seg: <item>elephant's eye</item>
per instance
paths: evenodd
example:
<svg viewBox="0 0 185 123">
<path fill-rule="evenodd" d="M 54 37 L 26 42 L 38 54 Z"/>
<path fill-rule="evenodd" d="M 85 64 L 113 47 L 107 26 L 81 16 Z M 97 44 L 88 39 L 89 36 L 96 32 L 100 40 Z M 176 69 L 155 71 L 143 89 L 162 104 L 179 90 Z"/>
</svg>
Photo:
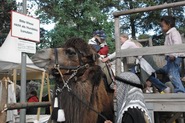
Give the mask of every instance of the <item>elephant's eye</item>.
<svg viewBox="0 0 185 123">
<path fill-rule="evenodd" d="M 70 56 L 72 56 L 76 55 L 76 51 L 72 48 L 68 48 L 67 50 L 66 48 L 66 54 Z"/>
</svg>

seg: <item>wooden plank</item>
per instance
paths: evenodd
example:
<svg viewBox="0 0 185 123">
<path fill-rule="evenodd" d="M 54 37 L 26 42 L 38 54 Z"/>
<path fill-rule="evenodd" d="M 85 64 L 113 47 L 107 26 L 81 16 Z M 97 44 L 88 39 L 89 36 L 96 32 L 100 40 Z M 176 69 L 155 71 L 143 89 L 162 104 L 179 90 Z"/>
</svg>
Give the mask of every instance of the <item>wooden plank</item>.
<svg viewBox="0 0 185 123">
<path fill-rule="evenodd" d="M 154 105 L 151 103 L 146 103 L 146 106 L 147 108 L 152 121 L 152 123 L 154 123 L 154 110 L 153 112 Z"/>
<path fill-rule="evenodd" d="M 152 11 L 159 10 L 163 9 L 176 7 L 180 6 L 184 6 L 185 5 L 185 1 L 183 1 L 181 2 L 168 3 L 167 5 L 167 3 L 160 5 L 153 6 L 141 8 L 139 8 L 127 10 L 116 12 L 113 13 L 114 18 L 115 17 L 118 17 L 124 15 L 132 14 L 144 12 Z"/>
<path fill-rule="evenodd" d="M 185 110 L 185 103 L 183 102 L 176 102 L 178 101 L 174 102 L 170 103 L 172 102 L 165 102 L 167 103 L 161 102 L 151 102 L 153 105 L 154 106 L 153 111 L 158 112 L 184 112 Z"/>
<path fill-rule="evenodd" d="M 17 80 L 17 70 L 15 69 L 13 69 L 13 77 L 14 87 L 14 91 L 16 94 L 16 90 Z"/>
<path fill-rule="evenodd" d="M 161 46 L 147 47 L 141 48 L 127 49 L 121 50 L 116 53 L 117 57 L 117 58 L 124 57 L 139 56 L 148 55 L 161 54 L 174 53 L 178 53 L 185 52 L 185 44 L 179 44 L 181 45 L 165 46 Z"/>
<path fill-rule="evenodd" d="M 47 81 L 48 93 L 48 97 L 50 102 L 51 102 L 51 98 L 50 89 L 50 85 L 49 76 L 50 75 L 46 74 Z M 50 115 L 52 112 L 52 106 L 50 106 Z"/>
<path fill-rule="evenodd" d="M 116 52 L 117 52 L 121 49 L 120 36 L 120 31 L 119 27 L 120 27 L 119 17 L 118 17 L 116 18 L 115 19 L 115 40 Z M 116 59 L 116 66 L 115 67 L 116 75 L 119 75 L 121 72 L 121 59 Z M 116 92 L 115 90 L 114 95 L 114 114 L 116 117 L 117 113 L 117 109 L 116 111 L 117 107 L 117 103 L 116 96 L 117 98 Z M 114 83 L 115 88 L 116 88 L 116 84 Z M 115 121 L 116 123 L 116 119 L 115 117 Z"/>
<path fill-rule="evenodd" d="M 149 46 L 152 47 L 153 45 L 153 43 L 152 38 L 149 38 Z"/>
<path fill-rule="evenodd" d="M 128 71 L 128 59 L 127 58 L 123 58 L 122 62 L 123 60 L 124 71 Z"/>
<path fill-rule="evenodd" d="M 168 103 L 173 102 L 185 102 L 185 99 L 146 99 L 144 100 L 148 103 L 152 103 L 150 102 L 155 103 L 162 102 L 160 103 L 166 102 L 170 102 Z"/>
<path fill-rule="evenodd" d="M 152 123 L 156 123 L 154 121 L 154 114 L 153 110 L 148 110 L 150 118 L 151 118 Z"/>
<path fill-rule="evenodd" d="M 45 72 L 42 72 L 42 75 L 41 86 L 39 100 L 39 102 L 42 102 L 42 98 L 44 85 L 45 76 Z M 41 109 L 39 108 L 38 107 L 37 114 L 37 121 L 39 121 L 40 117 L 40 113 Z"/>
<path fill-rule="evenodd" d="M 182 115 L 182 113 L 175 113 L 175 115 L 166 122 L 168 123 L 172 123 Z"/>
<path fill-rule="evenodd" d="M 115 18 L 115 40 L 116 52 L 119 52 L 121 49 L 120 35 L 119 25 L 120 27 L 119 21 L 119 17 L 117 18 Z M 119 75 L 121 72 L 121 60 L 120 59 L 116 59 L 116 75 Z"/>
<path fill-rule="evenodd" d="M 153 107 L 153 111 L 168 112 L 184 112 L 185 110 L 185 99 L 184 94 L 180 94 L 172 93 L 170 94 L 144 94 L 146 104 L 148 109 L 151 110 L 152 110 Z"/>
<path fill-rule="evenodd" d="M 0 112 L 1 110 L 0 115 L 0 123 L 6 123 L 7 112 L 5 111 L 2 112 L 2 109 L 3 111 L 8 101 L 8 80 L 5 78 L 3 78 L 2 83 L 2 90 L 1 94 L 0 107 Z"/>
<path fill-rule="evenodd" d="M 144 94 L 144 98 L 147 99 L 185 99 L 185 95 L 182 93 L 170 93 L 168 94 Z"/>
<path fill-rule="evenodd" d="M 140 40 L 135 40 L 141 43 L 142 42 L 148 42 L 150 40 L 148 39 L 138 39 Z"/>
<path fill-rule="evenodd" d="M 42 72 L 32 72 L 34 73 L 30 72 L 27 72 L 27 80 L 40 80 L 42 77 Z M 17 74 L 16 78 L 13 78 L 16 76 L 13 75 L 12 77 L 12 74 L 8 73 L 4 74 L 6 73 L 1 74 L 3 73 L 0 74 L 0 79 L 1 79 L 5 76 L 10 78 L 12 80 L 16 79 L 18 82 L 21 78 L 20 73 L 19 75 L 17 71 L 18 76 Z"/>
<path fill-rule="evenodd" d="M 21 109 L 25 109 L 29 107 L 44 107 L 52 105 L 51 104 L 51 102 L 49 101 L 47 102 L 32 102 L 18 103 L 11 103 L 7 104 L 7 110 Z"/>
</svg>

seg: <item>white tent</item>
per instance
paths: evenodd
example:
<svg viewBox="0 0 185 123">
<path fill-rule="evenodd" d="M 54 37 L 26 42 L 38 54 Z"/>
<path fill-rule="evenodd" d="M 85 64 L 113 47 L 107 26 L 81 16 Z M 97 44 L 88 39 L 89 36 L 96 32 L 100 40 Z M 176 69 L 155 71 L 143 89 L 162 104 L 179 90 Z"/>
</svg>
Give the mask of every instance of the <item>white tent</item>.
<svg viewBox="0 0 185 123">
<path fill-rule="evenodd" d="M 18 49 L 18 43 L 19 39 L 11 36 L 11 31 L 10 31 L 5 41 L 1 47 L 0 48 L 0 71 L 12 70 L 12 69 L 16 68 L 20 68 L 21 64 L 21 53 Z M 42 69 L 34 65 L 30 58 L 27 56 L 26 60 L 27 62 L 27 68 L 28 68 L 35 70 L 44 71 L 44 69 Z"/>
<path fill-rule="evenodd" d="M 11 31 L 10 31 L 5 41 L 1 47 L 0 48 L 0 80 L 4 78 L 4 77 L 8 77 L 16 83 L 17 80 L 20 80 L 21 60 L 21 51 L 18 50 L 18 45 L 19 39 L 11 36 Z M 41 79 L 41 85 L 39 101 L 41 101 L 42 97 L 43 89 L 45 78 L 47 79 L 48 91 L 49 97 L 50 99 L 50 95 L 49 90 L 50 92 L 49 78 L 48 74 L 46 74 L 45 70 L 34 65 L 31 59 L 27 56 L 26 55 L 26 60 L 27 66 L 26 64 L 27 74 L 27 80 L 32 80 Z M 40 108 L 38 111 L 38 117 L 40 114 Z M 39 119 L 39 118 L 40 117 L 36 118 Z"/>
</svg>

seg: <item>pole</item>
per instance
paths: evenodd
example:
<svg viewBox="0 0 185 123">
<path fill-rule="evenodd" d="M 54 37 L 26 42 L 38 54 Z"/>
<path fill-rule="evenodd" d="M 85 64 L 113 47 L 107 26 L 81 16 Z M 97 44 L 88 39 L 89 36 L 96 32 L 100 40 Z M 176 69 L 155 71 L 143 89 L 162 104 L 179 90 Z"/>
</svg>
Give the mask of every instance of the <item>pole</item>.
<svg viewBox="0 0 185 123">
<path fill-rule="evenodd" d="M 116 55 L 119 51 L 120 52 L 121 49 L 120 36 L 119 21 L 119 17 L 116 17 L 115 20 L 115 41 L 116 51 Z M 121 72 L 121 60 L 120 59 L 116 59 L 116 75 L 119 75 Z"/>
<path fill-rule="evenodd" d="M 29 102 L 21 103 L 11 103 L 7 104 L 6 109 L 8 110 L 23 109 L 30 107 L 34 108 L 35 107 L 42 107 L 51 106 L 51 102 L 47 101 L 48 102 L 31 102 L 27 103 Z M 0 109 L 0 111 L 4 110 L 4 107 Z"/>
<path fill-rule="evenodd" d="M 115 40 L 116 52 L 116 56 L 119 51 L 120 51 L 121 47 L 120 38 L 119 39 L 120 35 L 119 22 L 119 17 L 116 17 L 115 20 Z M 114 104 L 114 113 L 116 118 L 115 119 L 115 123 L 117 120 L 117 100 L 116 96 L 117 98 L 116 91 L 116 87 L 117 89 L 116 84 L 116 82 L 114 86 L 115 86 L 114 98 L 114 102 L 113 100 Z M 117 58 L 116 61 L 116 75 L 119 75 L 121 72 L 121 60 Z"/>
<path fill-rule="evenodd" d="M 40 91 L 39 102 L 42 102 L 43 91 L 44 85 L 45 76 L 45 72 L 42 72 L 42 80 L 41 87 Z M 39 121 L 40 117 L 40 113 L 41 109 L 39 108 L 38 107 L 37 114 L 37 121 Z"/>
<path fill-rule="evenodd" d="M 7 78 L 3 78 L 2 83 L 2 92 L 0 96 L 1 96 L 0 103 L 0 109 L 4 109 L 4 106 L 5 108 L 8 101 L 8 82 Z M 8 112 L 0 112 L 0 123 L 6 123 L 7 113 Z"/>
<path fill-rule="evenodd" d="M 50 89 L 50 85 L 49 76 L 50 75 L 46 74 L 47 81 L 48 93 L 48 97 L 50 102 L 51 102 L 51 98 Z M 50 106 L 50 115 L 52 112 L 52 106 Z"/>
<path fill-rule="evenodd" d="M 180 6 L 184 6 L 185 5 L 185 1 L 180 1 L 182 2 L 177 2 L 165 4 L 160 5 L 152 6 L 141 8 L 132 9 L 123 11 L 115 12 L 113 13 L 114 17 L 120 17 L 118 16 L 133 14 L 138 13 L 151 11 L 164 9 L 176 7 Z"/>
<path fill-rule="evenodd" d="M 17 69 L 13 69 L 13 77 L 14 87 L 14 91 L 16 94 L 16 90 L 17 80 Z"/>
<path fill-rule="evenodd" d="M 26 101 L 26 53 L 22 53 L 22 57 L 21 62 L 22 63 L 21 66 L 21 92 L 20 101 L 21 103 L 25 103 Z M 20 112 L 20 123 L 26 123 L 26 109 L 21 109 Z"/>
<path fill-rule="evenodd" d="M 20 101 L 21 103 L 25 103 L 26 101 L 26 53 L 22 52 L 21 57 L 21 88 Z M 20 123 L 26 123 L 26 109 L 21 109 L 20 112 Z M 27 11 L 26 13 L 27 9 L 26 7 L 27 3 L 27 0 L 23 0 L 23 15 L 24 13 L 26 16 Z"/>
</svg>

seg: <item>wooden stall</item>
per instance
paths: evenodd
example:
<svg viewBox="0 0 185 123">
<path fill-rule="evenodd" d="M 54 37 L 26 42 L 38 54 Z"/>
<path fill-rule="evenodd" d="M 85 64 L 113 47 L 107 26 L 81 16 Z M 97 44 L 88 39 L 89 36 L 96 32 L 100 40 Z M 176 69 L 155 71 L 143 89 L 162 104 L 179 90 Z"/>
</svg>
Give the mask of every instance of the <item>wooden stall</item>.
<svg viewBox="0 0 185 123">
<path fill-rule="evenodd" d="M 5 77 L 7 77 L 14 82 L 15 85 L 18 83 L 16 82 L 21 80 L 21 51 L 18 50 L 16 46 L 18 46 L 18 38 L 14 37 L 11 36 L 11 31 L 10 31 L 5 41 L 1 47 L 0 48 L 0 80 L 1 80 Z M 49 101 L 51 101 L 50 94 L 50 90 L 49 77 L 45 71 L 45 70 L 34 65 L 31 59 L 30 59 L 27 54 L 26 57 L 27 65 L 26 63 L 27 80 L 37 80 L 41 81 L 41 85 L 39 101 L 40 102 L 42 101 L 42 97 L 43 91 L 44 83 L 47 82 L 48 89 Z M 39 119 L 40 111 L 40 107 L 38 110 L 37 119 Z"/>
<path fill-rule="evenodd" d="M 185 44 L 170 46 L 162 46 L 148 47 L 133 49 L 129 49 L 121 50 L 120 46 L 121 46 L 119 39 L 120 29 L 119 30 L 120 24 L 120 22 L 119 17 L 125 15 L 133 14 L 136 13 L 152 11 L 181 6 L 185 6 L 185 1 L 180 1 L 182 2 L 178 2 L 160 5 L 156 6 L 152 6 L 144 8 L 138 8 L 124 11 L 116 12 L 113 13 L 115 21 L 115 34 L 116 58 L 117 56 L 116 65 L 116 73 L 117 75 L 120 74 L 121 70 L 121 62 L 120 58 L 124 58 L 123 62 L 124 64 L 124 71 L 127 71 L 127 60 L 124 59 L 127 57 L 139 56 L 148 55 L 156 55 L 161 54 L 172 53 L 185 52 Z M 151 94 L 149 95 L 145 95 L 146 103 L 148 109 L 149 109 L 152 119 L 152 121 L 158 123 L 156 118 L 155 120 L 154 117 L 154 112 L 160 112 L 158 111 L 167 112 L 177 112 L 173 117 L 169 119 L 168 123 L 172 123 L 173 121 L 179 117 L 180 117 L 182 112 L 185 112 L 185 109 L 182 107 L 185 107 L 185 98 L 184 94 L 167 94 L 169 95 L 163 94 L 165 95 L 159 94 Z M 114 102 L 116 103 L 115 99 Z M 151 42 L 150 45 L 152 45 Z"/>
</svg>

